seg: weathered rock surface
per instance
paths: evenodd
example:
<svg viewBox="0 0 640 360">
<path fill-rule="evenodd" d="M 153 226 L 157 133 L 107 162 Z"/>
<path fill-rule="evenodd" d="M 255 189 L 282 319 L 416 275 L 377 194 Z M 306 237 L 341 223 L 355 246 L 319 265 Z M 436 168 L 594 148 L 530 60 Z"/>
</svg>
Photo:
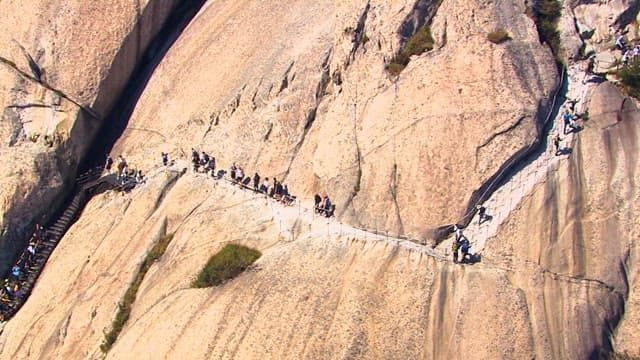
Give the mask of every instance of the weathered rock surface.
<svg viewBox="0 0 640 360">
<path fill-rule="evenodd" d="M 617 350 L 635 351 L 638 313 L 637 276 L 637 108 L 608 83 L 599 86 L 589 105 L 590 115 L 568 160 L 561 162 L 510 216 L 495 238 L 489 239 L 480 264 L 462 267 L 391 241 L 374 241 L 353 231 L 334 237 L 329 227 L 342 225 L 281 208 L 262 197 L 190 172 L 179 177 L 193 146 L 213 154 L 222 168 L 239 161 L 247 173 L 282 178 L 307 207 L 314 192 L 327 192 L 337 204 L 342 222 L 427 238 L 431 228 L 458 220 L 469 196 L 515 152 L 536 140 L 557 76 L 551 53 L 538 43 L 534 25 L 520 3 L 444 0 L 432 20 L 435 50 L 414 58 L 394 83 L 383 70 L 399 43 L 398 29 L 416 5 L 410 1 L 331 2 L 325 1 L 254 2 L 241 0 L 208 2 L 153 75 L 114 154 L 122 153 L 135 168 L 150 169 L 148 182 L 128 194 L 108 193 L 95 197 L 54 253 L 29 300 L 0 334 L 0 358 L 102 358 L 99 347 L 120 301 L 146 252 L 162 234 L 175 234 L 164 256 L 152 266 L 141 286 L 131 316 L 107 358 L 418 358 L 433 359 L 542 358 L 588 358 L 610 350 L 612 338 Z M 188 285 L 209 257 L 229 242 L 245 243 L 264 252 L 254 268 L 220 287 L 194 290 Z M 513 39 L 501 45 L 490 44 L 485 34 L 504 27 Z M 156 169 L 163 150 L 179 163 L 168 171 Z"/>
<path fill-rule="evenodd" d="M 331 1 L 290 2 L 285 5 L 225 1 L 208 4 L 165 59 L 140 100 L 127 131 L 116 148 L 138 164 L 157 163 L 160 151 L 169 151 L 172 157 L 187 156 L 192 146 L 213 154 L 225 168 L 238 161 L 248 173 L 283 179 L 296 194 L 309 198 L 316 192 L 327 192 L 337 204 L 340 217 L 349 222 L 427 238 L 429 229 L 458 220 L 469 194 L 498 169 L 505 159 L 534 140 L 537 134 L 536 123 L 545 113 L 546 100 L 557 83 L 552 54 L 539 43 L 533 22 L 525 15 L 523 4 L 444 1 L 433 21 L 436 50 L 414 58 L 394 84 L 384 70 L 384 59 L 390 59 L 398 45 L 397 31 L 414 3 L 406 1 L 337 4 Z M 497 27 L 507 28 L 513 39 L 503 45 L 493 45 L 485 36 Z M 365 19 L 363 30 L 369 40 L 354 49 L 353 34 L 359 19 Z M 261 17 L 248 29 L 242 19 Z"/>
<path fill-rule="evenodd" d="M 176 2 L 172 1 L 147 1 L 140 3 L 124 2 L 50 1 L 3 1 L 0 5 L 0 24 L 5 31 L 0 32 L 0 103 L 3 109 L 0 125 L 0 168 L 4 169 L 0 175 L 0 227 L 2 231 L 0 235 L 0 272 L 4 273 L 18 248 L 22 248 L 28 231 L 54 209 L 90 144 L 104 117 L 123 88 L 148 43 L 161 26 Z"/>
</svg>

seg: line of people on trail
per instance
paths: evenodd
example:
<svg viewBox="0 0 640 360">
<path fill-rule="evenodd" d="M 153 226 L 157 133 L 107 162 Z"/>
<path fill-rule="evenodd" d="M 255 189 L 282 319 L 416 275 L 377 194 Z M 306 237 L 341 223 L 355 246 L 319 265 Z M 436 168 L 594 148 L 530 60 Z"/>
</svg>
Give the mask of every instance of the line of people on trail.
<svg viewBox="0 0 640 360">
<path fill-rule="evenodd" d="M 116 166 L 116 178 L 120 184 L 124 187 L 132 187 L 137 184 L 141 184 L 145 182 L 144 175 L 140 169 L 130 169 L 129 165 L 123 156 L 119 154 Z M 108 174 L 112 174 L 112 170 L 114 161 L 108 153 L 105 163 L 104 169 Z"/>
<path fill-rule="evenodd" d="M 314 209 L 315 213 L 322 215 L 328 218 L 334 216 L 336 206 L 331 202 L 330 198 L 326 194 L 322 197 L 318 194 L 314 194 Z"/>
<path fill-rule="evenodd" d="M 46 233 L 43 226 L 36 224 L 35 230 L 30 239 L 27 246 L 22 252 L 18 259 L 11 269 L 8 277 L 4 279 L 2 287 L 0 290 L 0 321 L 6 320 L 10 314 L 12 310 L 16 308 L 16 303 L 22 301 L 26 294 L 23 289 L 27 283 L 28 274 L 33 268 L 35 264 L 35 256 L 46 239 Z"/>
<path fill-rule="evenodd" d="M 625 39 L 624 34 L 617 36 L 615 43 L 615 48 L 621 51 L 622 56 L 621 61 L 623 65 L 628 66 L 630 62 L 636 62 L 640 57 L 640 45 L 636 41 L 634 45 L 630 46 Z"/>
<path fill-rule="evenodd" d="M 296 201 L 297 197 L 291 194 L 287 185 L 280 182 L 274 177 L 272 186 L 267 176 L 261 184 L 261 177 L 256 171 L 252 177 L 247 175 L 242 167 L 234 162 L 229 170 L 230 179 L 233 184 L 238 184 L 248 189 L 256 192 L 263 193 L 286 205 L 291 206 Z M 206 173 L 217 179 L 222 179 L 227 172 L 222 169 L 216 170 L 216 158 L 203 151 L 201 152 L 192 147 L 192 161 L 194 172 Z M 168 163 L 168 154 L 162 152 L 162 162 L 165 167 Z M 253 187 L 250 186 L 253 182 Z"/>
<path fill-rule="evenodd" d="M 573 132 L 578 132 L 583 128 L 575 124 L 577 120 L 581 119 L 581 115 L 577 114 L 575 110 L 576 100 L 569 100 L 567 105 L 564 110 L 562 114 L 563 124 L 562 122 L 563 130 L 563 136 Z M 554 151 L 555 156 L 562 155 L 570 151 L 566 148 L 562 148 L 562 143 L 563 139 L 560 135 L 559 129 L 556 134 L 552 136 L 552 140 Z"/>
<path fill-rule="evenodd" d="M 454 230 L 455 234 L 455 238 L 452 244 L 452 257 L 454 263 L 469 263 L 474 262 L 474 257 L 470 253 L 471 246 L 469 240 L 462 234 L 462 230 L 456 225 L 453 225 Z M 459 260 L 459 251 L 461 256 Z"/>
</svg>

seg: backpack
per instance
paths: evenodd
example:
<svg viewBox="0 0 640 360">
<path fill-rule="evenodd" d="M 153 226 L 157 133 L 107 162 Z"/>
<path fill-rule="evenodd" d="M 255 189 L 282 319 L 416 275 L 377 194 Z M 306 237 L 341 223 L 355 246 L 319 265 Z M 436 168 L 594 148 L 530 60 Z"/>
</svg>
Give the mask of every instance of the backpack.
<svg viewBox="0 0 640 360">
<path fill-rule="evenodd" d="M 458 244 L 455 240 L 452 245 L 452 252 L 454 252 L 454 253 L 458 251 Z"/>
</svg>

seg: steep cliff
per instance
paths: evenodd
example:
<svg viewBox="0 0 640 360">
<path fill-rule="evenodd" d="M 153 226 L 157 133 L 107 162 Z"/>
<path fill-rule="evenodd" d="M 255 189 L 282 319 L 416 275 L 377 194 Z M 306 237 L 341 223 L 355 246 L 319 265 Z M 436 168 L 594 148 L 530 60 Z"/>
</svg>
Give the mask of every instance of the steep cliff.
<svg viewBox="0 0 640 360">
<path fill-rule="evenodd" d="M 600 59 L 611 55 L 608 25 L 623 27 L 633 3 L 565 3 L 560 24 L 561 51 L 556 55 L 570 66 L 561 88 L 553 53 L 541 43 L 527 4 L 504 1 L 315 1 L 264 2 L 223 0 L 207 2 L 156 68 L 113 151 L 147 173 L 147 181 L 129 193 L 108 192 L 94 197 L 53 254 L 26 305 L 4 326 L 0 339 L 0 358 L 103 358 L 99 348 L 124 295 L 146 253 L 164 234 L 174 235 L 166 252 L 150 269 L 141 284 L 129 318 L 106 358 L 422 358 L 426 359 L 511 358 L 597 358 L 615 350 L 640 355 L 635 337 L 638 316 L 637 273 L 637 106 L 604 78 L 585 73 L 584 51 L 595 51 Z M 429 242 L 436 227 L 456 222 L 466 211 L 473 194 L 502 170 L 506 170 L 488 204 L 508 202 L 508 206 L 489 208 L 491 233 L 474 220 L 465 231 L 480 254 L 480 263 L 459 266 L 450 260 L 448 240 L 435 249 L 396 237 L 401 234 Z M 187 169 L 191 147 L 214 155 L 222 169 L 238 162 L 246 172 L 283 180 L 300 201 L 287 208 L 267 197 Z M 259 249 L 264 255 L 245 274 L 216 288 L 192 289 L 189 285 L 208 258 L 231 241 Z M 397 78 L 384 70 L 401 46 L 425 23 L 434 38 L 434 49 L 414 57 Z M 577 133 L 564 136 L 565 150 L 555 157 L 550 136 L 562 131 L 560 105 L 568 97 L 577 97 L 580 112 L 588 110 Z M 338 206 L 337 218 L 326 220 L 311 212 L 313 193 L 328 193 Z M 520 170 L 529 175 L 528 163 L 539 166 L 528 187 L 513 188 L 512 180 Z M 498 45 L 487 40 L 488 33 L 505 28 L 511 39 Z M 506 169 L 507 160 L 539 143 L 529 157 Z M 160 152 L 168 152 L 175 165 L 160 167 Z M 79 91 L 71 94 L 89 105 L 97 100 Z M 64 147 L 58 152 L 76 160 L 79 155 Z M 35 112 L 24 119 L 49 119 Z M 361 227 L 382 231 L 377 236 Z"/>
<path fill-rule="evenodd" d="M 497 170 L 510 155 L 534 141 L 538 130 L 535 126 L 547 112 L 547 101 L 558 80 L 551 52 L 539 42 L 533 21 L 526 16 L 523 4 L 444 1 L 433 16 L 432 30 L 437 48 L 413 59 L 398 79 L 391 79 L 383 68 L 399 46 L 398 29 L 412 13 L 413 1 L 335 3 L 331 1 L 290 2 L 285 5 L 223 1 L 209 4 L 167 56 L 144 93 L 126 131 L 116 148 L 137 163 L 154 164 L 163 148 L 173 157 L 185 156 L 193 146 L 215 155 L 225 169 L 236 161 L 249 172 L 282 179 L 299 195 L 309 198 L 316 192 L 326 192 L 336 201 L 341 219 L 354 223 L 427 239 L 429 229 L 458 220 L 469 194 Z M 500 27 L 508 29 L 512 40 L 502 45 L 489 43 L 486 34 Z M 259 17 L 260 21 L 247 28 L 243 19 Z M 357 40 L 357 29 L 369 40 Z"/>
<path fill-rule="evenodd" d="M 68 189 L 80 162 L 84 158 L 105 117 L 132 73 L 136 64 L 142 60 L 143 51 L 161 26 L 175 5 L 176 1 L 117 2 L 53 1 L 3 1 L 0 5 L 0 23 L 5 30 L 0 33 L 0 102 L 4 110 L 0 124 L 1 145 L 0 167 L 5 170 L 0 175 L 0 210 L 2 214 L 0 240 L 0 272 L 4 273 L 25 243 L 28 234 L 36 223 L 46 220 Z"/>
</svg>

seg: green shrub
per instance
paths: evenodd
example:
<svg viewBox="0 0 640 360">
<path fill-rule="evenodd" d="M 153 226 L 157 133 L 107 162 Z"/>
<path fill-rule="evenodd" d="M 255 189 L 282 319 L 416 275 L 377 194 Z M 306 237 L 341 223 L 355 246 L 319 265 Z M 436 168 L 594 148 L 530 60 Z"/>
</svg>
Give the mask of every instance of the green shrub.
<svg viewBox="0 0 640 360">
<path fill-rule="evenodd" d="M 135 278 L 125 293 L 122 300 L 118 305 L 118 310 L 112 323 L 110 332 L 104 334 L 105 338 L 100 346 L 101 352 L 107 353 L 115 342 L 123 328 L 129 318 L 133 304 L 136 300 L 137 292 L 145 276 L 152 264 L 162 256 L 173 237 L 173 234 L 169 234 L 162 237 L 147 254 L 141 265 Z"/>
<path fill-rule="evenodd" d="M 201 288 L 219 285 L 226 280 L 233 278 L 241 273 L 250 265 L 260 257 L 261 253 L 258 251 L 244 246 L 232 244 L 228 244 L 220 251 L 211 257 L 192 284 L 192 287 Z"/>
<path fill-rule="evenodd" d="M 432 50 L 435 43 L 430 30 L 430 26 L 426 25 L 419 29 L 417 33 L 408 39 L 403 48 L 398 52 L 387 66 L 387 70 L 391 75 L 396 76 L 404 69 L 409 62 L 411 56 L 421 54 L 426 51 Z"/>
<path fill-rule="evenodd" d="M 640 98 L 640 61 L 632 61 L 629 65 L 621 67 L 616 73 L 624 90 L 631 96 L 636 98 Z"/>
<path fill-rule="evenodd" d="M 366 44 L 370 39 L 366 33 L 364 33 L 360 38 L 359 43 L 362 45 Z"/>
<path fill-rule="evenodd" d="M 496 30 L 491 32 L 487 35 L 487 39 L 491 42 L 495 44 L 499 44 L 511 39 L 510 38 L 509 34 L 506 30 L 502 29 L 498 29 Z"/>
</svg>

